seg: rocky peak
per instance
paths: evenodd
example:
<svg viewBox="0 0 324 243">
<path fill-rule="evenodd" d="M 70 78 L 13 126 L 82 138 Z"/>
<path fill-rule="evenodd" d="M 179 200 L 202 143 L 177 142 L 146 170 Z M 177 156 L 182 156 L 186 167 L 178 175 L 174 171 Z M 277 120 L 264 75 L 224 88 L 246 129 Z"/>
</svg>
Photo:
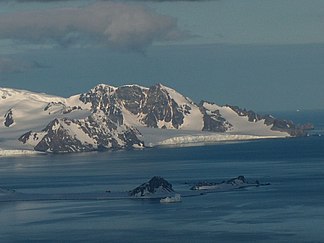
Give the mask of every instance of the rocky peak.
<svg viewBox="0 0 324 243">
<path fill-rule="evenodd" d="M 143 147 L 144 143 L 139 138 L 141 135 L 136 129 L 128 127 L 124 125 L 117 125 L 101 112 L 97 112 L 84 119 L 75 120 L 66 118 L 60 119 L 55 119 L 48 124 L 42 131 L 36 132 L 29 131 L 21 136 L 18 140 L 26 144 L 33 145 L 35 150 L 40 151 L 57 153 L 72 152 L 79 152 L 110 149 L 111 148 L 116 149 L 136 147 Z"/>
<path fill-rule="evenodd" d="M 123 121 L 122 108 L 118 101 L 116 94 L 116 88 L 112 86 L 100 84 L 96 86 L 88 92 L 80 95 L 80 99 L 83 103 L 88 104 L 86 103 L 91 103 L 91 108 L 93 112 L 102 111 L 103 111 L 108 118 L 118 124 L 122 125 Z"/>
<path fill-rule="evenodd" d="M 171 184 L 163 178 L 158 176 L 153 176 L 155 177 L 151 178 L 148 182 L 144 183 L 138 187 L 137 187 L 129 192 L 130 197 L 131 196 L 135 196 L 139 197 L 145 196 L 156 193 L 170 193 L 175 191 L 172 188 L 172 184 Z"/>
<path fill-rule="evenodd" d="M 147 93 L 147 97 L 146 102 L 143 108 L 143 112 L 146 116 L 143 120 L 146 125 L 150 127 L 158 127 L 158 122 L 167 123 L 171 123 L 173 127 L 178 129 L 183 123 L 184 116 L 179 106 L 174 99 L 171 98 L 168 93 L 164 86 L 160 84 L 153 85 L 155 86 L 150 87 Z"/>
<path fill-rule="evenodd" d="M 39 140 L 34 149 L 37 151 L 52 152 L 56 153 L 73 152 L 78 152 L 95 150 L 91 144 L 82 143 L 78 138 L 77 140 L 76 134 L 71 133 L 71 132 L 67 127 L 71 125 L 72 121 L 68 119 L 55 119 L 49 123 L 41 132 L 37 133 L 28 132 L 19 138 L 19 141 L 26 142 L 30 139 Z"/>
<path fill-rule="evenodd" d="M 129 86 L 125 86 L 119 87 L 116 91 L 116 95 L 118 99 L 125 107 L 128 110 L 132 113 L 136 115 L 140 113 L 143 105 L 144 105 L 146 96 L 146 90 L 136 85 L 133 85 Z"/>
<path fill-rule="evenodd" d="M 107 93 L 113 93 L 117 88 L 111 85 L 103 84 L 99 84 L 97 85 L 88 92 L 100 94 Z"/>
<path fill-rule="evenodd" d="M 238 177 L 230 179 L 231 180 L 226 181 L 227 184 L 236 185 L 241 184 L 248 183 L 244 176 L 238 176 Z"/>
<path fill-rule="evenodd" d="M 108 85 L 100 84 L 90 90 L 86 93 L 81 94 L 79 99 L 84 103 L 87 104 L 87 103 L 91 103 L 92 107 L 93 110 L 98 109 L 99 109 L 103 110 L 108 107 L 111 102 L 113 97 L 112 97 L 115 92 L 116 88 L 112 86 Z"/>
</svg>

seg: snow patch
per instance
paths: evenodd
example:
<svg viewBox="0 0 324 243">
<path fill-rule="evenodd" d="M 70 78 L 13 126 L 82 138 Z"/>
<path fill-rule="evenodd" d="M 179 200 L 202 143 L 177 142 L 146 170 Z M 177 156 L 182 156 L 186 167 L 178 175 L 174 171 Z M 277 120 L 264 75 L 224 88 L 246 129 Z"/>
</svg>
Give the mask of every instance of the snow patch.
<svg viewBox="0 0 324 243">
<path fill-rule="evenodd" d="M 66 123 L 67 122 L 62 122 L 61 124 L 64 129 L 68 131 L 68 134 L 79 140 L 82 144 L 87 144 L 96 145 L 96 143 L 95 139 L 92 138 L 87 135 L 78 124 L 72 122 Z"/>
</svg>

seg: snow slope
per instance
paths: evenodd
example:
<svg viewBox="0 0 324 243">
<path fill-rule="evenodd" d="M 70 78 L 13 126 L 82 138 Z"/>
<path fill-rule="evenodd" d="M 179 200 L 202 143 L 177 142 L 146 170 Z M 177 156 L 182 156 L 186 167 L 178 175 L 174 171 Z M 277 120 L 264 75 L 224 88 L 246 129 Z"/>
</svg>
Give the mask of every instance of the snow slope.
<svg viewBox="0 0 324 243">
<path fill-rule="evenodd" d="M 165 86 L 161 85 L 164 90 L 166 90 L 169 95 L 180 107 L 189 109 L 190 113 L 185 116 L 183 124 L 180 127 L 180 129 L 187 130 L 201 131 L 203 127 L 203 115 L 200 111 L 199 107 L 192 101 L 188 98 L 185 97 L 173 89 L 169 88 Z"/>
<path fill-rule="evenodd" d="M 207 110 L 212 111 L 219 111 L 220 115 L 232 125 L 227 132 L 231 134 L 242 135 L 247 135 L 267 137 L 267 136 L 274 137 L 286 137 L 291 136 L 287 132 L 273 131 L 271 125 L 266 125 L 264 119 L 252 122 L 249 121 L 247 116 L 240 116 L 231 108 L 227 106 L 220 106 L 206 102 L 204 102 L 203 105 Z"/>
<path fill-rule="evenodd" d="M 25 148 L 18 140 L 19 137 L 26 132 L 32 130 L 41 130 L 51 121 L 56 118 L 64 118 L 66 117 L 71 119 L 82 118 L 86 117 L 90 114 L 89 110 L 82 110 L 80 109 L 67 112 L 70 106 L 84 104 L 80 102 L 74 97 L 67 99 L 60 97 L 37 93 L 21 90 L 4 88 L 0 88 L 0 148 L 6 149 Z M 9 109 L 12 111 L 14 122 L 10 127 L 5 127 L 5 115 Z M 7 140 L 4 144 L 3 140 Z"/>
</svg>

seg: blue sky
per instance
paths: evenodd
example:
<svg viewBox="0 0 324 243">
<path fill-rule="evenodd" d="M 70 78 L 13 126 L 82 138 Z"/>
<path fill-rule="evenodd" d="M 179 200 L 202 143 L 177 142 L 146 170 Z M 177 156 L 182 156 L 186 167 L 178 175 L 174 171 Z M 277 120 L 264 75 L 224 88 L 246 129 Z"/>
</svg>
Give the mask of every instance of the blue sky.
<svg viewBox="0 0 324 243">
<path fill-rule="evenodd" d="M 324 103 L 324 6 L 324 1 L 307 0 L 242 0 L 178 1 L 90 1 L 82 0 L 58 1 L 0 0 L 0 86 L 26 89 L 66 96 L 85 91 L 98 83 L 108 83 L 116 86 L 131 83 L 149 86 L 159 82 L 174 88 L 198 102 L 203 98 L 220 104 L 231 104 L 259 111 L 309 109 L 324 109 Z"/>
</svg>

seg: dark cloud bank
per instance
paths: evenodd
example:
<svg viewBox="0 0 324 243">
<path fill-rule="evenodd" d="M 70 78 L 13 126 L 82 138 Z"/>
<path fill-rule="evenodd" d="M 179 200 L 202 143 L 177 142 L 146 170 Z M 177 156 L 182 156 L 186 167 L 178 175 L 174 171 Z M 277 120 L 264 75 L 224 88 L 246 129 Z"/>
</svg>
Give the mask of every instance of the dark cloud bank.
<svg viewBox="0 0 324 243">
<path fill-rule="evenodd" d="M 0 39 L 7 39 L 25 42 L 35 44 L 54 44 L 63 46 L 101 44 L 120 49 L 143 50 L 148 46 L 155 42 L 159 42 L 180 40 L 189 37 L 188 33 L 179 29 L 176 18 L 159 14 L 150 8 L 140 5 L 128 3 L 106 2 L 98 2 L 82 7 L 58 8 L 34 11 L 27 11 L 4 14 L 0 15 Z"/>
</svg>

